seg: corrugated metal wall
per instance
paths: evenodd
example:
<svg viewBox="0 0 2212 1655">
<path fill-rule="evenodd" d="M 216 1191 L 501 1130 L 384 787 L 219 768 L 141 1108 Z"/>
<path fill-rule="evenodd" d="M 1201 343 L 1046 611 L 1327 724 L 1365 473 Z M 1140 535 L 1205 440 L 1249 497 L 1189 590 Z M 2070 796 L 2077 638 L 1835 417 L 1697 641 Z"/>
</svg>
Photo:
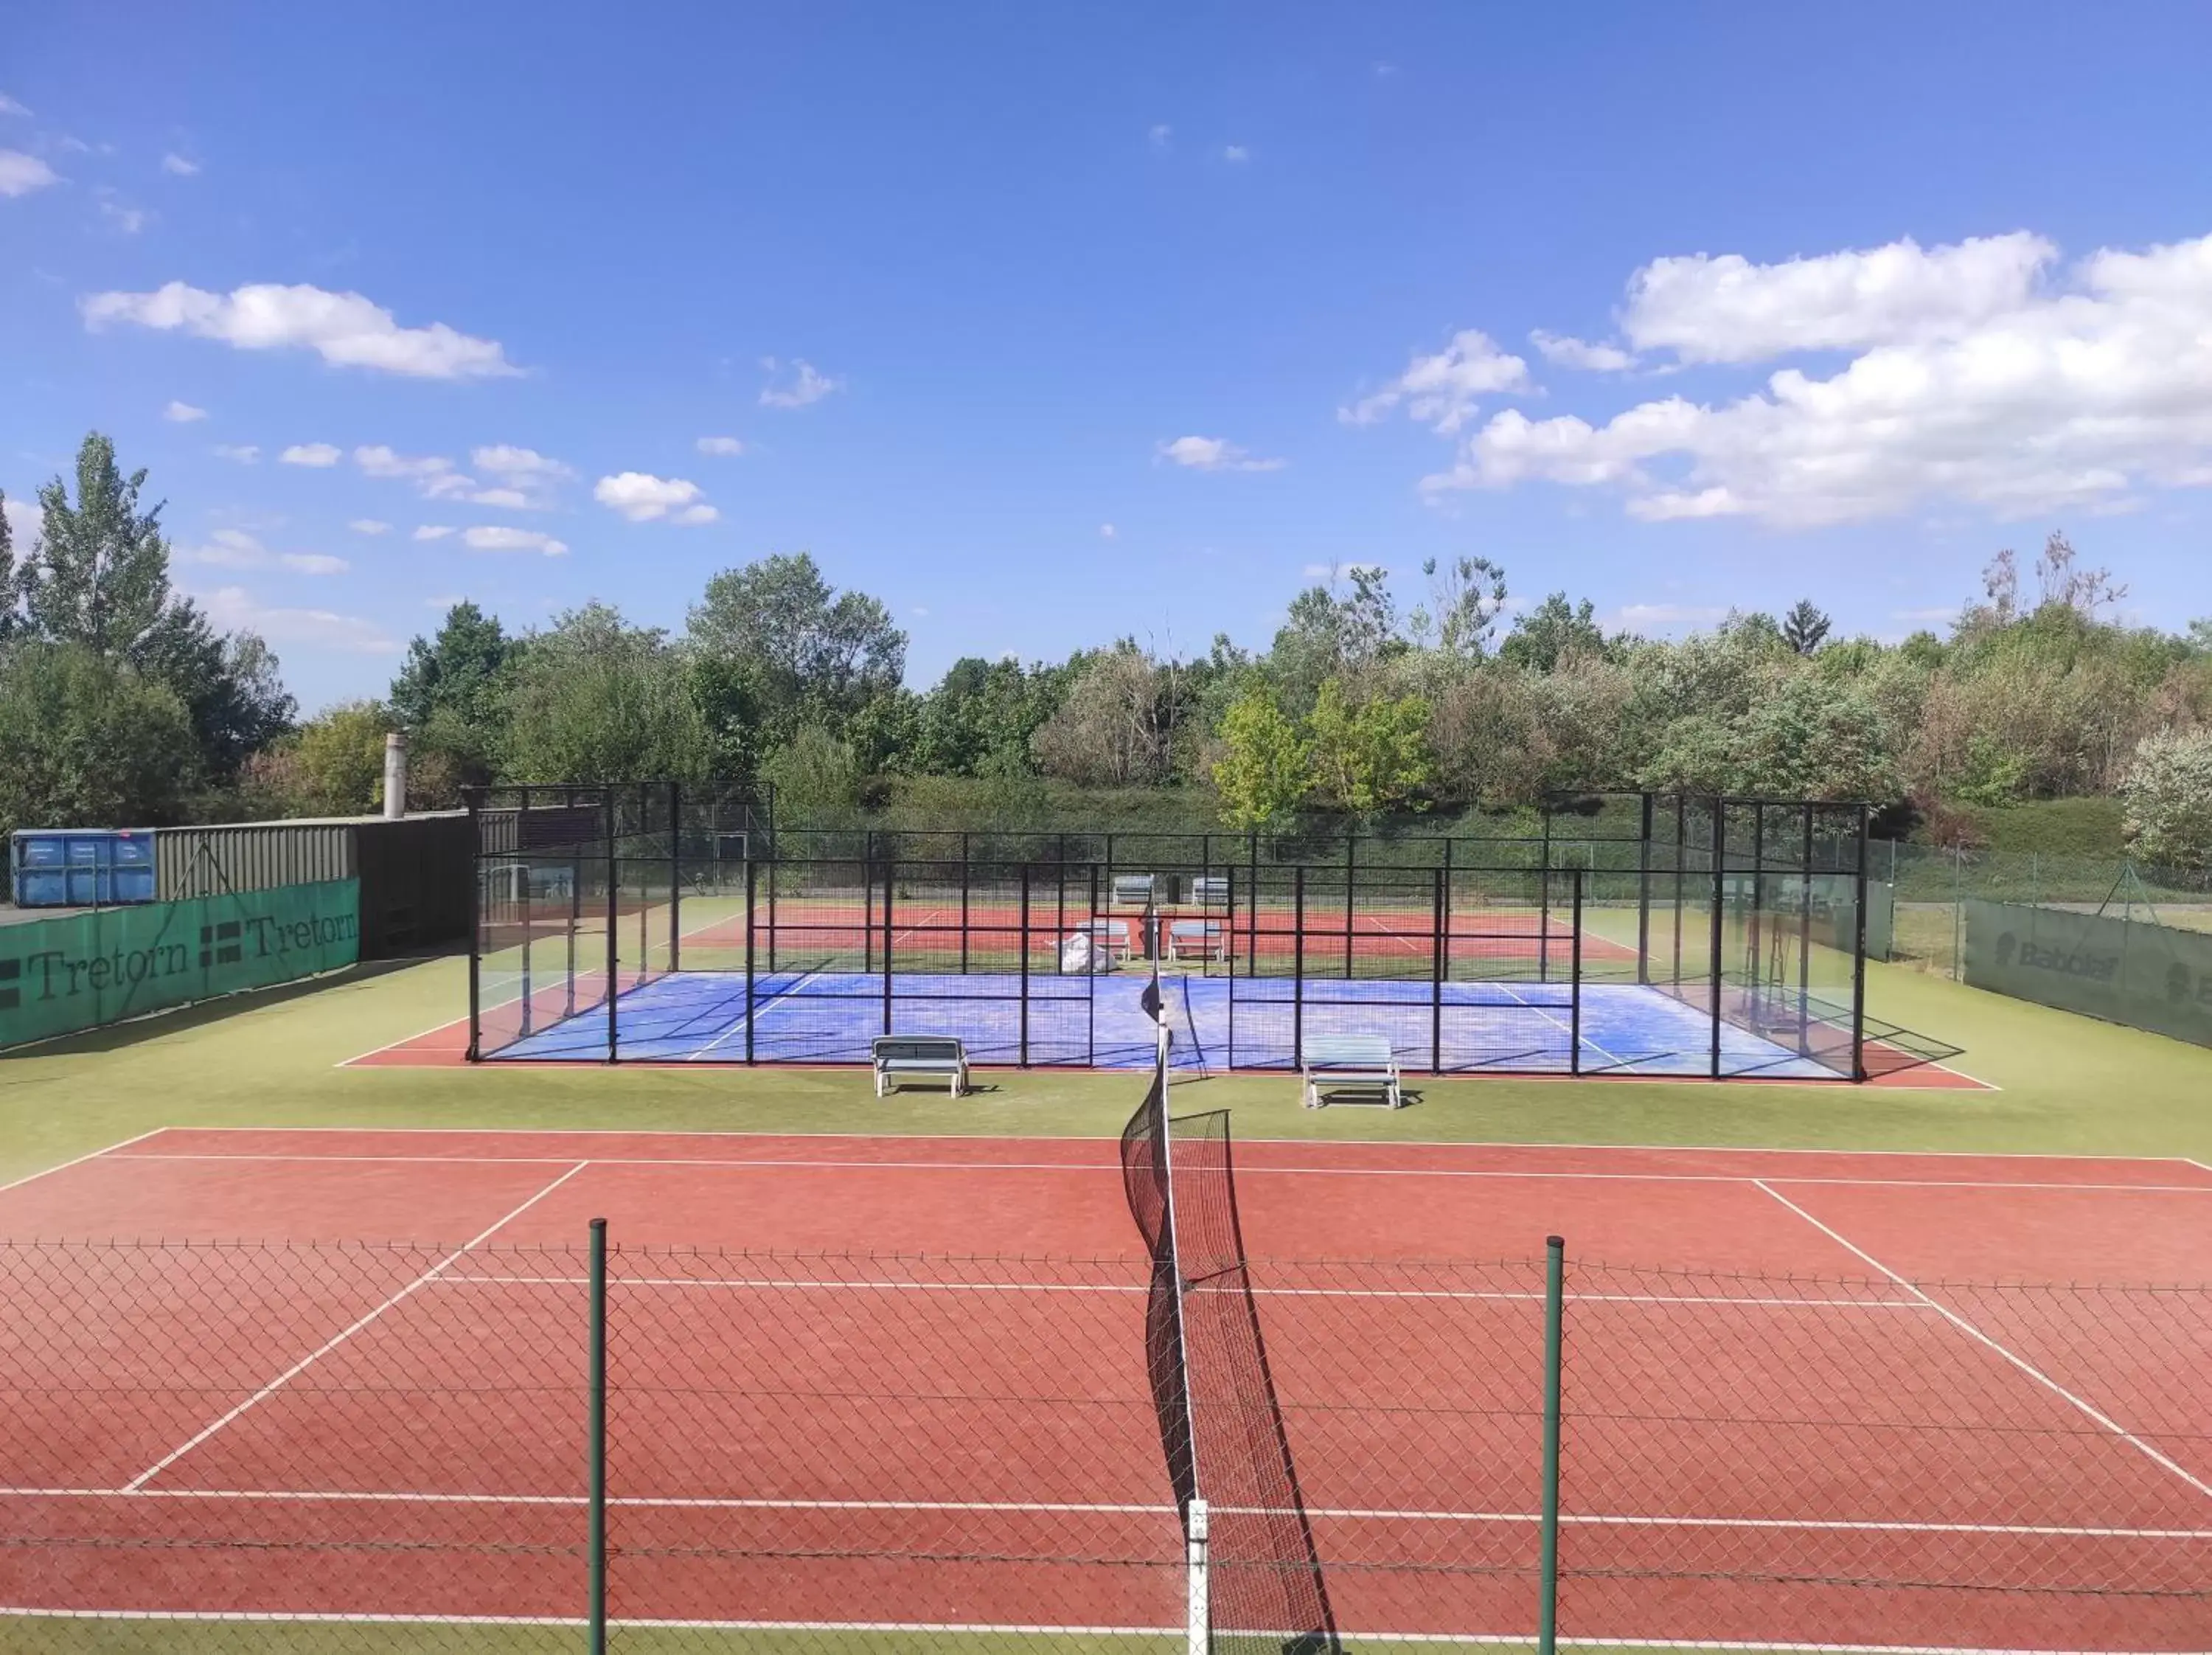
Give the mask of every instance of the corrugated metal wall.
<svg viewBox="0 0 2212 1655">
<path fill-rule="evenodd" d="M 389 821 L 380 818 L 276 822 L 157 830 L 155 833 L 156 897 L 164 901 L 349 878 L 361 879 L 361 955 L 365 959 L 419 952 L 465 939 L 469 927 L 473 843 L 465 812 L 436 812 Z"/>
</svg>

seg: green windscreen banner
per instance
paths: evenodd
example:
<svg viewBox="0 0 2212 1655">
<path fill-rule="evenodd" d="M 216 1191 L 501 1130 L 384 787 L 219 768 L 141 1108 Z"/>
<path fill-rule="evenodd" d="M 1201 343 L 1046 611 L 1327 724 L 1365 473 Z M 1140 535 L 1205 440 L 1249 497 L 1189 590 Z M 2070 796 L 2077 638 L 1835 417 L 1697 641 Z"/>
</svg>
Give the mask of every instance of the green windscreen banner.
<svg viewBox="0 0 2212 1655">
<path fill-rule="evenodd" d="M 2212 1047 L 2212 934 L 2057 909 L 1969 899 L 1963 902 L 1965 979 L 1968 984 Z"/>
<path fill-rule="evenodd" d="M 358 880 L 353 879 L 100 910 L 0 927 L 0 1049 L 106 1025 L 164 1008 L 281 983 L 355 964 L 359 955 Z"/>
</svg>

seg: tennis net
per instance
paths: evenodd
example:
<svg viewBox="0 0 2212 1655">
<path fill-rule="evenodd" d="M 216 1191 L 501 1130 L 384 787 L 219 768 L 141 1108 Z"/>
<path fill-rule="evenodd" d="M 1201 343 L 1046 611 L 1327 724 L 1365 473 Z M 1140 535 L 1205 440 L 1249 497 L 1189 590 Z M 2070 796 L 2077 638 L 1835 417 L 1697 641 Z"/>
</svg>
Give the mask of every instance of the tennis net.
<svg viewBox="0 0 2212 1655">
<path fill-rule="evenodd" d="M 1168 1112 L 1170 1037 L 1163 1023 L 1152 1083 L 1121 1136 L 1125 1193 L 1152 1262 L 1146 1329 L 1148 1376 L 1168 1472 L 1183 1524 L 1189 1573 L 1188 1655 L 1334 1652 L 1340 1646 L 1270 1369 L 1237 1220 L 1226 1110 L 1172 1118 Z M 1143 1001 L 1157 1023 L 1162 1015 L 1157 977 Z"/>
</svg>

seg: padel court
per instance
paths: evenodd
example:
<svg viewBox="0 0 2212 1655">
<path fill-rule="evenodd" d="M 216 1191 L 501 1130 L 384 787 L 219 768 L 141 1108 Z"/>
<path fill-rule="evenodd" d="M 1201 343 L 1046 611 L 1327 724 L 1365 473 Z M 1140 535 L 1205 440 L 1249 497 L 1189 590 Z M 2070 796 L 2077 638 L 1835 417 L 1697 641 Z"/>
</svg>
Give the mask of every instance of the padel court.
<svg viewBox="0 0 2212 1655">
<path fill-rule="evenodd" d="M 166 1130 L 0 1190 L 8 1431 L 0 1439 L 0 1611 L 170 1623 L 234 1620 L 404 1622 L 574 1634 L 582 1596 L 580 1371 L 586 1220 L 610 1221 L 611 1580 L 618 1627 L 676 1627 L 738 1650 L 765 1628 L 848 1638 L 836 1646 L 1182 1649 L 1186 1561 L 1146 1366 L 1146 1269 L 1112 1141 L 532 1132 Z M 2212 1327 L 2201 1293 L 1963 1288 L 1943 1282 L 2195 1281 L 2212 1252 L 2212 1168 L 2183 1160 L 1250 1141 L 1235 1146 L 1237 1198 L 1281 1420 L 1346 1647 L 1529 1646 L 1538 1495 L 1541 1264 L 1430 1265 L 1421 1260 L 1539 1259 L 1547 1231 L 1568 1241 L 1560 1626 L 1576 1646 L 1845 1650 L 2203 1651 L 2212 1585 Z"/>
</svg>

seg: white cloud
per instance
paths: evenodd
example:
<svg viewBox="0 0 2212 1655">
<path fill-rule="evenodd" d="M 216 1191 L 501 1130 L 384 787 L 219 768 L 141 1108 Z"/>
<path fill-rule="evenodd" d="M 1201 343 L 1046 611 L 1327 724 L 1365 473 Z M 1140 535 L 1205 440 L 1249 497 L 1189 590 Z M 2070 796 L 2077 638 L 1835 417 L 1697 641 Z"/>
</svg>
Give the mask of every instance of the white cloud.
<svg viewBox="0 0 2212 1655">
<path fill-rule="evenodd" d="M 528 487 L 535 484 L 549 484 L 574 475 L 571 467 L 529 448 L 504 444 L 475 447 L 471 452 L 471 460 L 476 468 L 501 478 L 514 487 Z"/>
<path fill-rule="evenodd" d="M 3 94 L 0 94 L 0 116 L 11 116 L 28 118 L 33 113 L 21 103 Z"/>
<path fill-rule="evenodd" d="M 342 457 L 342 451 L 331 444 L 317 442 L 289 446 L 278 456 L 279 463 L 313 468 L 326 468 L 335 465 Z"/>
<path fill-rule="evenodd" d="M 470 527 L 463 532 L 463 543 L 473 550 L 492 551 L 521 551 L 536 552 L 550 557 L 565 556 L 569 549 L 565 543 L 541 532 L 505 526 L 484 526 Z"/>
<path fill-rule="evenodd" d="M 1796 351 L 1852 349 L 1959 338 L 2030 302 L 2042 271 L 2057 256 L 2057 248 L 2039 236 L 2021 232 L 1924 251 L 1909 238 L 1878 248 L 1843 252 L 1759 266 L 1735 254 L 1657 259 L 1632 277 L 1622 330 L 1638 350 L 1669 350 L 1684 362 L 1747 362 Z"/>
<path fill-rule="evenodd" d="M 202 164 L 173 152 L 164 154 L 160 163 L 162 172 L 173 176 L 187 178 L 196 176 L 202 171 Z"/>
<path fill-rule="evenodd" d="M 462 594 L 441 594 L 429 597 L 422 600 L 424 608 L 441 612 L 447 611 L 455 605 L 465 600 Z"/>
<path fill-rule="evenodd" d="M 678 524 L 694 525 L 714 521 L 720 515 L 714 508 L 702 502 L 702 490 L 694 483 L 681 478 L 663 478 L 647 473 L 628 472 L 599 478 L 593 490 L 593 498 L 635 523 L 664 519 Z"/>
<path fill-rule="evenodd" d="M 149 219 L 149 214 L 143 210 L 128 205 L 115 196 L 112 191 L 102 189 L 98 192 L 97 205 L 101 216 L 122 234 L 135 235 L 143 228 Z"/>
<path fill-rule="evenodd" d="M 223 295 L 173 282 L 151 293 L 104 292 L 83 298 L 79 309 L 90 330 L 123 322 L 163 331 L 178 330 L 247 350 L 295 348 L 312 350 L 334 366 L 357 367 L 415 377 L 458 379 L 512 375 L 520 372 L 507 362 L 499 342 L 465 335 L 441 323 L 419 327 L 400 327 L 391 313 L 356 293 L 335 293 L 308 285 L 250 284 Z"/>
<path fill-rule="evenodd" d="M 1662 280 L 1639 273 L 1627 332 L 1640 347 L 1671 342 L 1686 362 L 1858 344 L 1865 348 L 1826 377 L 1783 366 L 1747 395 L 1704 405 L 1677 396 L 1638 404 L 1598 426 L 1572 415 L 1533 421 L 1516 411 L 1501 411 L 1468 440 L 1450 471 L 1425 480 L 1425 490 L 1507 486 L 1526 480 L 1620 489 L 1631 515 L 1646 520 L 1738 514 L 1785 526 L 1871 520 L 1946 501 L 2009 517 L 2126 507 L 2143 488 L 2212 486 L 2212 237 L 2137 251 L 2100 250 L 2048 286 L 2033 279 L 2050 249 L 2024 234 L 1924 252 L 1911 243 L 1765 268 L 1724 259 L 1675 261 Z M 1725 308 L 1733 296 L 1747 307 L 1733 324 Z"/>
<path fill-rule="evenodd" d="M 381 625 L 370 620 L 318 609 L 275 607 L 264 605 L 241 587 L 234 586 L 194 593 L 219 630 L 252 630 L 281 648 L 289 645 L 361 654 L 384 654 L 398 653 L 401 647 Z"/>
<path fill-rule="evenodd" d="M 418 542 L 435 541 L 453 535 L 456 531 L 453 526 L 440 525 L 422 525 L 412 531 L 411 538 Z"/>
<path fill-rule="evenodd" d="M 167 421 L 181 423 L 198 421 L 207 417 L 207 410 L 178 400 L 172 400 L 163 409 L 162 417 Z"/>
<path fill-rule="evenodd" d="M 10 497 L 0 502 L 0 510 L 3 510 L 16 554 L 20 556 L 40 540 L 42 533 L 43 511 L 34 500 L 25 500 Z"/>
<path fill-rule="evenodd" d="M 211 532 L 208 545 L 179 549 L 180 561 L 210 566 L 241 569 L 281 568 L 292 572 L 320 576 L 345 573 L 350 566 L 344 559 L 319 553 L 271 553 L 255 536 L 234 528 L 218 528 Z"/>
<path fill-rule="evenodd" d="M 1635 355 L 1615 345 L 1601 342 L 1589 342 L 1571 336 L 1555 335 L 1539 328 L 1531 332 L 1530 340 L 1547 360 L 1570 369 L 1603 372 L 1620 372 L 1635 366 Z"/>
<path fill-rule="evenodd" d="M 531 509 L 540 503 L 520 490 L 503 486 L 496 486 L 465 493 L 459 496 L 472 503 L 490 507 L 514 509 Z M 431 490 L 434 496 L 439 491 Z"/>
<path fill-rule="evenodd" d="M 241 464 L 251 465 L 258 462 L 260 453 L 259 446 L 252 444 L 219 444 L 214 446 L 212 452 L 217 456 Z"/>
<path fill-rule="evenodd" d="M 1156 152 L 1165 153 L 1172 148 L 1173 128 L 1169 124 L 1162 123 L 1149 127 L 1147 139 L 1150 145 Z"/>
<path fill-rule="evenodd" d="M 1218 471 L 1262 472 L 1282 469 L 1288 462 L 1278 458 L 1258 458 L 1251 456 L 1245 449 L 1224 439 L 1188 435 L 1158 443 L 1156 455 L 1182 467 L 1210 472 Z"/>
<path fill-rule="evenodd" d="M 57 183 L 59 178 L 42 159 L 16 150 L 0 149 L 0 197 L 20 197 Z"/>
<path fill-rule="evenodd" d="M 387 532 L 392 526 L 388 522 L 375 519 L 358 518 L 349 520 L 348 526 L 353 532 L 367 536 L 380 536 Z"/>
<path fill-rule="evenodd" d="M 1250 157 L 1250 151 L 1247 147 L 1235 144 L 1225 145 L 1222 152 L 1222 157 L 1224 161 L 1234 164 L 1247 162 Z"/>
<path fill-rule="evenodd" d="M 1430 423 L 1439 434 L 1454 433 L 1477 411 L 1476 398 L 1488 392 L 1526 391 L 1532 388 L 1524 359 L 1503 350 L 1483 332 L 1469 329 L 1456 333 L 1441 352 L 1414 356 L 1400 376 L 1376 392 L 1338 411 L 1340 421 L 1358 425 L 1376 423 L 1402 404 L 1411 417 Z"/>
<path fill-rule="evenodd" d="M 421 481 L 453 472 L 453 461 L 442 456 L 403 456 L 385 444 L 357 446 L 353 452 L 354 463 L 368 477 L 381 478 L 398 478 Z"/>
<path fill-rule="evenodd" d="M 707 455 L 733 457 L 742 455 L 745 451 L 745 446 L 742 441 L 732 436 L 720 435 L 717 436 L 702 436 L 696 440 L 696 447 L 700 453 Z"/>
<path fill-rule="evenodd" d="M 802 408 L 818 401 L 842 387 L 842 380 L 823 374 L 803 359 L 794 359 L 791 365 L 792 375 L 790 385 L 781 388 L 772 384 L 763 387 L 759 395 L 760 405 L 785 409 Z M 763 369 L 772 375 L 779 373 L 779 364 L 775 357 L 766 357 L 761 362 Z"/>
<path fill-rule="evenodd" d="M 1116 538 L 1117 532 L 1116 526 L 1111 522 L 1100 524 L 1098 532 L 1101 538 L 1109 539 Z"/>
</svg>

